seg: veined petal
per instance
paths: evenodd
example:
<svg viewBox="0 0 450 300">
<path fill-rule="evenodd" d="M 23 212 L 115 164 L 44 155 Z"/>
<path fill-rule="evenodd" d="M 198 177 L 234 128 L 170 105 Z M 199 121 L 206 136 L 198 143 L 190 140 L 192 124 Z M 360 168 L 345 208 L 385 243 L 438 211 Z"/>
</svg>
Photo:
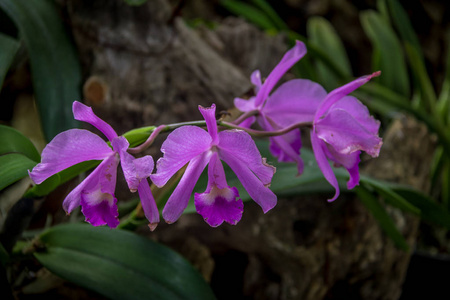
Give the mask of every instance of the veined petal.
<svg viewBox="0 0 450 300">
<path fill-rule="evenodd" d="M 115 228 L 119 225 L 118 213 L 117 200 L 113 195 L 106 193 L 101 193 L 100 190 L 94 190 L 87 193 L 81 193 L 81 210 L 85 217 L 85 221 L 90 223 L 91 225 L 96 226 L 108 225 L 111 228 Z"/>
<path fill-rule="evenodd" d="M 193 191 L 195 185 L 202 172 L 208 163 L 211 155 L 211 151 L 207 151 L 193 158 L 189 163 L 186 170 L 177 186 L 172 194 L 169 198 L 164 208 L 162 213 L 163 217 L 167 223 L 172 223 L 176 221 L 181 215 L 188 204 L 189 199 Z"/>
<path fill-rule="evenodd" d="M 214 145 L 218 143 L 218 137 L 217 133 L 218 133 L 216 117 L 215 116 L 216 108 L 215 104 L 212 104 L 212 106 L 208 108 L 205 108 L 199 105 L 199 109 L 206 122 L 208 132 L 210 135 L 212 140 L 212 144 L 214 144 Z"/>
<path fill-rule="evenodd" d="M 340 193 L 338 182 L 328 161 L 326 155 L 326 147 L 324 142 L 317 137 L 313 131 L 311 131 L 311 139 L 312 147 L 317 163 L 325 178 L 336 190 L 334 197 L 328 200 L 330 202 L 336 200 Z"/>
<path fill-rule="evenodd" d="M 146 217 L 149 222 L 149 227 L 151 231 L 154 231 L 160 220 L 159 213 L 158 209 L 153 196 L 148 182 L 146 178 L 145 178 L 140 181 L 138 188 L 138 191 L 144 213 Z"/>
<path fill-rule="evenodd" d="M 218 153 L 214 151 L 211 155 L 208 166 L 208 185 L 206 191 L 206 192 L 210 192 L 210 191 L 215 185 L 219 189 L 223 189 L 227 187 L 228 187 L 225 174 L 222 163 L 220 161 Z"/>
<path fill-rule="evenodd" d="M 227 130 L 219 133 L 219 141 L 218 148 L 219 156 L 222 160 L 226 160 L 221 156 L 227 154 L 231 155 L 257 176 L 263 185 L 269 185 L 275 172 L 275 168 L 265 163 L 265 160 L 262 158 L 260 153 L 253 140 L 249 134 L 241 130 Z"/>
<path fill-rule="evenodd" d="M 374 135 L 378 135 L 379 128 L 380 126 L 380 122 L 372 117 L 367 107 L 363 104 L 356 98 L 352 96 L 344 96 L 341 100 L 337 102 L 331 107 L 329 111 L 335 110 L 336 109 L 340 109 L 345 111 L 351 115 L 362 127 L 370 133 Z"/>
<path fill-rule="evenodd" d="M 234 172 L 250 196 L 255 202 L 259 204 L 265 213 L 271 209 L 275 206 L 277 202 L 277 198 L 275 194 L 255 175 L 246 163 L 241 160 L 239 160 L 235 153 L 226 151 L 220 151 L 219 154 L 220 158 L 227 163 Z"/>
<path fill-rule="evenodd" d="M 164 156 L 157 161 L 157 173 L 150 176 L 150 177 L 154 184 L 160 187 L 164 186 L 171 177 L 180 169 L 195 157 L 208 150 L 211 146 L 212 139 L 208 132 L 198 127 L 192 126 L 183 126 L 173 131 L 162 144 L 161 150 Z"/>
<path fill-rule="evenodd" d="M 374 77 L 378 76 L 382 73 L 378 71 L 373 73 L 373 74 L 360 77 L 353 81 L 330 92 L 320 105 L 317 111 L 316 115 L 314 119 L 315 122 L 321 118 L 327 111 L 330 107 L 342 98 L 355 90 L 367 82 Z"/>
<path fill-rule="evenodd" d="M 213 186 L 209 192 L 201 193 L 202 194 L 196 193 L 194 197 L 195 199 L 195 206 L 197 211 L 211 227 L 216 227 L 222 224 L 224 221 L 232 225 L 236 225 L 241 219 L 243 211 L 243 203 L 239 196 L 238 190 L 234 187 L 230 188 L 226 187 L 220 190 L 217 186 Z"/>
<path fill-rule="evenodd" d="M 57 135 L 43 150 L 41 163 L 37 164 L 30 173 L 31 179 L 38 185 L 51 176 L 69 167 L 84 161 L 95 160 L 102 160 L 114 154 L 114 151 L 100 137 L 90 131 L 79 129 L 71 129 Z"/>
<path fill-rule="evenodd" d="M 107 123 L 94 114 L 92 108 L 81 103 L 77 101 L 74 101 L 73 106 L 73 110 L 74 118 L 77 120 L 86 122 L 92 125 L 102 132 L 106 136 L 108 140 L 112 141 L 117 135 L 113 128 Z"/>
<path fill-rule="evenodd" d="M 296 45 L 288 51 L 286 53 L 276 67 L 272 71 L 262 85 L 256 97 L 255 104 L 256 107 L 260 107 L 264 102 L 273 88 L 285 73 L 297 62 L 307 53 L 304 43 L 296 40 Z"/>
<path fill-rule="evenodd" d="M 349 154 L 353 152 L 361 150 L 365 151 L 370 155 L 374 157 L 378 156 L 383 141 L 376 135 L 368 131 L 351 115 L 347 111 L 340 109 L 333 109 L 328 112 L 323 119 L 318 120 L 314 126 L 314 130 L 317 135 L 317 137 L 329 144 L 338 152 L 342 154 Z"/>
<path fill-rule="evenodd" d="M 69 213 L 77 206 L 82 205 L 82 211 L 88 222 L 95 226 L 104 225 L 106 224 L 112 228 L 115 228 L 119 222 L 117 218 L 118 214 L 116 204 L 117 200 L 114 195 L 115 185 L 116 187 L 117 169 L 119 159 L 117 155 L 112 155 L 106 159 L 87 177 L 73 190 L 69 194 L 65 199 L 63 203 L 64 210 Z"/>
<path fill-rule="evenodd" d="M 129 153 L 127 151 L 129 144 L 125 137 L 121 136 L 112 140 L 112 145 L 114 150 L 119 154 L 123 172 L 129 188 L 131 192 L 135 192 L 138 188 L 139 184 L 142 179 L 150 176 L 153 170 L 154 166 L 153 158 L 149 155 L 137 159 Z"/>
<path fill-rule="evenodd" d="M 289 81 L 288 81 L 276 89 L 265 104 L 261 111 L 264 115 L 268 116 L 278 124 L 284 127 L 301 122 L 313 122 L 315 114 L 319 105 L 327 95 L 327 93 L 321 85 L 306 79 L 294 79 Z"/>
</svg>

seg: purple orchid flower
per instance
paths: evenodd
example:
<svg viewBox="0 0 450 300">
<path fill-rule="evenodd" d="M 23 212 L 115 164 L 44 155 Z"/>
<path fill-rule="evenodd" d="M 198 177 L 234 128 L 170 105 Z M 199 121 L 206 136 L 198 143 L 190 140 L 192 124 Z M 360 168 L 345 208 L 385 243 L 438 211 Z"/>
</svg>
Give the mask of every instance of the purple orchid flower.
<svg viewBox="0 0 450 300">
<path fill-rule="evenodd" d="M 157 172 L 151 176 L 153 183 L 159 187 L 164 186 L 171 177 L 184 166 L 189 163 L 179 183 L 165 205 L 163 212 L 163 218 L 169 223 L 175 222 L 180 216 L 188 204 L 189 198 L 200 175 L 208 163 L 208 184 L 205 192 L 194 196 L 196 209 L 210 226 L 215 227 L 225 222 L 235 225 L 241 218 L 243 210 L 243 203 L 236 188 L 228 186 L 221 160 L 227 163 L 237 176 L 252 199 L 260 205 L 265 213 L 276 205 L 276 196 L 268 187 L 275 172 L 275 168 L 266 164 L 250 135 L 242 130 L 229 130 L 218 132 L 215 116 L 215 104 L 208 108 L 198 107 L 206 122 L 208 132 L 196 126 L 183 126 L 173 131 L 164 142 L 161 149 L 164 155 L 157 161 Z"/>
<path fill-rule="evenodd" d="M 63 207 L 68 214 L 75 208 L 81 205 L 81 209 L 87 221 L 95 226 L 106 225 L 114 229 L 119 224 L 118 215 L 117 200 L 114 194 L 116 184 L 117 168 L 120 161 L 128 186 L 132 192 L 138 191 L 144 212 L 150 223 L 149 227 L 153 230 L 159 222 L 159 213 L 152 195 L 147 179 L 153 170 L 154 164 L 152 156 L 146 156 L 136 159 L 127 152 L 129 144 L 125 137 L 117 135 L 111 126 L 94 114 L 91 108 L 75 100 L 73 104 L 73 113 L 76 120 L 87 122 L 95 127 L 103 133 L 111 143 L 112 148 L 99 136 L 89 131 L 80 129 L 71 129 L 57 135 L 45 148 L 42 153 L 42 161 L 34 167 L 30 174 L 31 179 L 38 185 L 51 176 L 69 167 L 84 161 L 95 160 L 103 160 L 73 191 L 68 194 L 63 203 Z"/>
<path fill-rule="evenodd" d="M 380 75 L 380 72 L 376 72 L 370 75 L 361 77 L 347 84 L 332 91 L 321 101 L 313 120 L 313 127 L 311 131 L 311 141 L 315 157 L 319 167 L 327 180 L 336 190 L 335 195 L 329 201 L 335 200 L 339 195 L 339 185 L 330 165 L 328 159 L 334 162 L 335 166 L 343 166 L 349 172 L 350 178 L 347 184 L 348 189 L 354 188 L 359 182 L 359 172 L 360 152 L 364 151 L 373 157 L 378 157 L 382 144 L 382 140 L 378 135 L 380 123 L 371 116 L 366 106 L 365 106 L 354 97 L 346 95 L 368 82 L 372 78 Z"/>
<path fill-rule="evenodd" d="M 295 46 L 287 52 L 278 64 L 272 71 L 262 84 L 259 70 L 254 71 L 251 77 L 251 81 L 255 86 L 256 96 L 252 97 L 248 100 L 237 98 L 234 101 L 236 108 L 243 112 L 248 112 L 257 111 L 257 116 L 249 118 L 239 125 L 248 127 L 256 121 L 265 131 L 272 131 L 281 129 L 300 122 L 312 122 L 319 103 L 318 101 L 311 101 L 311 99 L 324 99 L 327 93 L 321 86 L 309 80 L 301 79 L 290 80 L 279 87 L 269 96 L 271 91 L 283 75 L 297 62 L 306 54 L 306 47 L 302 42 L 297 41 Z M 303 162 L 299 156 L 300 152 L 301 144 L 300 130 L 294 130 L 286 134 L 279 136 L 270 137 L 270 151 L 281 162 L 297 162 L 299 175 L 303 172 Z"/>
</svg>

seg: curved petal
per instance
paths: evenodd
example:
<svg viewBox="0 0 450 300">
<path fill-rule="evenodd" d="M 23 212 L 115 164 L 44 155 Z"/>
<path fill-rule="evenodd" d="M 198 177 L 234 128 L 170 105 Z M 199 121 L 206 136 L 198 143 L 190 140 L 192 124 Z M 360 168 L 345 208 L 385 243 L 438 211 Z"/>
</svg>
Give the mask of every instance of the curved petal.
<svg viewBox="0 0 450 300">
<path fill-rule="evenodd" d="M 306 47 L 303 42 L 296 41 L 296 45 L 288 51 L 286 53 L 281 60 L 269 75 L 265 81 L 262 85 L 257 95 L 256 94 L 255 106 L 258 107 L 262 105 L 267 98 L 269 94 L 274 87 L 284 74 L 297 62 L 306 54 Z"/>
<path fill-rule="evenodd" d="M 312 147 L 317 163 L 325 178 L 336 190 L 334 197 L 328 200 L 330 202 L 336 200 L 340 193 L 338 182 L 328 161 L 326 155 L 326 150 L 325 143 L 317 137 L 313 131 L 311 131 L 311 139 Z"/>
<path fill-rule="evenodd" d="M 95 160 L 102 160 L 113 154 L 114 152 L 105 141 L 95 134 L 89 131 L 80 129 L 71 129 L 57 135 L 43 150 L 41 163 L 37 164 L 30 173 L 31 179 L 38 185 L 51 176 L 69 167 L 84 161 Z"/>
<path fill-rule="evenodd" d="M 140 181 L 138 188 L 138 191 L 142 206 L 144 213 L 146 217 L 149 222 L 149 227 L 151 231 L 154 231 L 160 220 L 159 213 L 158 209 L 153 196 L 148 182 L 146 178 L 145 178 Z"/>
<path fill-rule="evenodd" d="M 210 135 L 212 140 L 212 144 L 214 144 L 214 145 L 218 143 L 218 137 L 217 133 L 218 133 L 216 117 L 215 116 L 216 108 L 215 104 L 212 104 L 212 106 L 208 108 L 205 108 L 199 105 L 199 109 L 206 122 L 208 132 Z"/>
<path fill-rule="evenodd" d="M 114 138 L 111 143 L 115 151 L 119 153 L 122 168 L 126 181 L 131 192 L 135 192 L 138 188 L 139 184 L 142 179 L 150 176 L 153 170 L 154 166 L 153 158 L 148 155 L 137 159 L 129 153 L 127 151 L 129 144 L 126 138 L 122 136 Z"/>
<path fill-rule="evenodd" d="M 243 211 L 243 203 L 239 196 L 238 190 L 235 187 L 231 188 L 228 187 L 220 189 L 215 186 L 208 192 L 202 193 L 196 193 L 194 197 L 195 199 L 195 206 L 197 211 L 211 227 L 216 227 L 222 224 L 224 221 L 232 225 L 236 225 L 241 219 Z"/>
<path fill-rule="evenodd" d="M 236 157 L 233 152 L 224 151 L 220 151 L 219 154 L 220 158 L 227 163 L 234 172 L 248 193 L 251 198 L 259 205 L 260 205 L 264 213 L 265 213 L 271 209 L 275 206 L 277 202 L 277 198 L 275 194 L 260 180 L 244 162 Z"/>
<path fill-rule="evenodd" d="M 320 105 L 315 116 L 314 121 L 316 121 L 324 115 L 330 107 L 342 98 L 355 90 L 367 82 L 374 77 L 379 76 L 381 72 L 378 71 L 370 75 L 363 76 L 356 79 L 347 84 L 336 89 L 330 92 L 323 102 Z"/>
<path fill-rule="evenodd" d="M 207 151 L 193 158 L 190 162 L 186 169 L 186 170 L 177 186 L 168 200 L 164 208 L 162 213 L 163 217 L 167 223 L 172 223 L 176 221 L 181 215 L 188 204 L 191 195 L 197 181 L 209 161 L 211 154 L 209 151 Z"/>
<path fill-rule="evenodd" d="M 347 155 L 336 152 L 332 146 L 326 145 L 329 152 L 329 157 L 334 163 L 335 161 L 335 166 L 342 166 L 348 170 L 350 177 L 349 181 L 347 183 L 347 188 L 352 189 L 359 184 L 360 177 L 359 172 L 359 167 L 358 165 L 360 161 L 360 155 L 361 151 L 354 152 Z"/>
<path fill-rule="evenodd" d="M 160 187 L 164 186 L 172 176 L 192 159 L 197 156 L 206 151 L 210 148 L 212 139 L 208 132 L 198 127 L 192 126 L 183 126 L 170 133 L 162 145 L 161 150 L 163 152 L 164 156 L 157 161 L 157 173 L 150 176 L 150 177 L 154 184 Z"/>
<path fill-rule="evenodd" d="M 250 128 L 255 121 L 256 121 L 256 117 L 254 116 L 252 116 L 246 119 L 242 122 L 239 124 L 237 124 L 241 127 L 246 128 Z"/>
<path fill-rule="evenodd" d="M 109 124 L 104 121 L 94 114 L 92 108 L 81 103 L 77 101 L 74 101 L 73 106 L 73 110 L 74 118 L 77 120 L 86 122 L 92 125 L 102 132 L 106 136 L 108 140 L 112 141 L 118 135 Z"/>
<path fill-rule="evenodd" d="M 273 156 L 277 157 L 278 161 L 283 162 L 297 162 L 298 173 L 299 175 L 303 173 L 304 165 L 303 161 L 300 157 L 301 139 L 300 130 L 296 129 L 289 132 L 283 135 L 270 137 L 270 150 Z M 277 124 L 272 120 L 268 121 L 269 117 L 265 118 L 262 117 L 257 119 L 261 127 L 268 131 L 273 131 L 282 127 Z M 273 125 L 272 124 L 276 125 L 276 129 Z"/>
<path fill-rule="evenodd" d="M 362 127 L 369 132 L 374 135 L 378 135 L 379 128 L 380 126 L 380 122 L 371 116 L 369 111 L 367 107 L 363 104 L 356 98 L 352 96 L 344 96 L 341 100 L 337 102 L 331 107 L 330 106 L 330 111 L 337 109 L 343 110 L 350 114 Z"/>
<path fill-rule="evenodd" d="M 264 185 L 269 185 L 275 172 L 275 168 L 265 163 L 265 159 L 262 158 L 260 153 L 253 140 L 249 134 L 241 130 L 227 130 L 219 133 L 219 142 L 218 146 L 219 156 L 223 161 L 222 155 L 226 152 L 235 157 L 243 165 L 254 173 Z"/>
<path fill-rule="evenodd" d="M 235 98 L 234 100 L 234 104 L 237 109 L 243 112 L 247 112 L 249 111 L 256 110 L 255 101 L 255 97 L 252 97 L 248 99 L 248 100 L 240 98 Z"/>
<path fill-rule="evenodd" d="M 304 79 L 293 79 L 283 84 L 274 92 L 261 110 L 263 114 L 268 116 L 282 126 L 287 126 L 301 122 L 311 122 L 314 120 L 314 116 L 320 103 L 327 96 L 327 92 L 322 86 L 312 81 Z"/>
<path fill-rule="evenodd" d="M 86 218 L 86 221 L 95 226 L 105 225 L 106 224 L 114 229 L 119 223 L 118 219 L 117 200 L 114 195 L 117 175 L 117 168 L 119 161 L 118 156 L 114 155 L 106 159 L 67 196 L 63 203 L 63 207 L 68 214 L 76 207 L 82 205 L 82 211 Z"/>
<path fill-rule="evenodd" d="M 261 75 L 259 70 L 254 70 L 256 71 L 253 71 L 250 77 L 252 83 L 255 87 L 255 91 L 257 94 L 262 84 L 262 82 Z"/>
<path fill-rule="evenodd" d="M 342 154 L 349 154 L 353 152 L 361 150 L 365 151 L 370 155 L 374 157 L 378 156 L 382 143 L 382 139 L 367 130 L 351 115 L 348 112 L 341 109 L 333 109 L 328 112 L 324 118 L 319 120 L 315 125 L 314 129 L 317 137 L 329 144 L 338 152 Z"/>
</svg>

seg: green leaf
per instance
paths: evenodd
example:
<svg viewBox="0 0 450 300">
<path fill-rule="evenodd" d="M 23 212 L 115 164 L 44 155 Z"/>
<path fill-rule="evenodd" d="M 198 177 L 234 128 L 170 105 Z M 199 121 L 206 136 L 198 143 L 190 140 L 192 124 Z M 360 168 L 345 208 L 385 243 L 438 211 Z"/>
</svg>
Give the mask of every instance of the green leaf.
<svg viewBox="0 0 450 300">
<path fill-rule="evenodd" d="M 32 160 L 36 162 L 40 162 L 40 156 L 38 152 L 32 142 L 20 132 L 13 128 L 8 126 L 0 125 L 0 155 L 11 153 L 18 153 L 22 154 Z"/>
<path fill-rule="evenodd" d="M 375 69 L 382 70 L 382 76 L 379 77 L 379 82 L 402 95 L 409 96 L 410 90 L 408 74 L 402 48 L 400 43 L 391 27 L 383 19 L 380 14 L 374 11 L 363 11 L 360 15 L 361 23 L 364 30 L 373 44 L 375 53 L 379 53 L 379 65 L 375 66 Z"/>
<path fill-rule="evenodd" d="M 131 6 L 139 6 L 147 2 L 149 0 L 124 0 L 124 2 Z"/>
<path fill-rule="evenodd" d="M 168 248 L 128 231 L 114 230 L 103 227 L 94 227 L 82 224 L 71 224 L 53 227 L 45 232 L 39 237 L 39 242 L 45 247 L 43 251 L 35 252 L 34 255 L 42 265 L 57 275 L 81 286 L 95 291 L 111 299 L 215 299 L 211 290 L 198 272 L 182 257 Z"/>
<path fill-rule="evenodd" d="M 11 184 L 28 175 L 27 170 L 31 170 L 36 164 L 36 162 L 21 154 L 15 153 L 0 155 L 0 191 L 6 187 Z"/>
<path fill-rule="evenodd" d="M 389 236 L 397 247 L 405 251 L 409 251 L 409 245 L 401 234 L 396 227 L 393 221 L 384 208 L 379 202 L 374 195 L 363 186 L 359 186 L 355 188 L 358 197 L 361 201 L 372 214 L 386 234 Z"/>
<path fill-rule="evenodd" d="M 388 9 L 394 26 L 400 34 L 401 40 L 405 41 L 412 45 L 416 50 L 416 51 L 423 62 L 423 56 L 418 38 L 413 28 L 408 15 L 400 4 L 397 0 L 386 0 Z"/>
<path fill-rule="evenodd" d="M 267 17 L 265 13 L 258 9 L 248 4 L 241 1 L 229 0 L 223 0 L 219 3 L 231 12 L 246 19 L 250 22 L 256 25 L 265 30 L 272 30 L 278 28 L 272 21 L 272 20 Z"/>
<path fill-rule="evenodd" d="M 447 124 L 450 122 L 450 115 L 449 117 L 450 111 L 450 51 L 447 52 L 446 62 L 445 75 L 441 90 L 439 96 L 437 108 L 438 114 L 439 112 L 441 119 L 445 122 L 443 123 Z M 447 39 L 447 41 L 450 40 L 450 34 Z"/>
<path fill-rule="evenodd" d="M 427 222 L 443 226 L 448 229 L 450 229 L 450 214 L 448 210 L 444 207 L 440 205 L 435 202 L 429 197 L 417 191 L 410 188 L 400 187 L 393 190 L 412 204 L 417 207 L 421 210 L 421 218 Z"/>
<path fill-rule="evenodd" d="M 344 47 L 341 40 L 332 26 L 324 17 L 310 17 L 307 22 L 307 30 L 310 43 L 315 44 L 318 48 L 327 49 L 327 55 L 333 56 L 329 58 L 334 60 L 342 73 L 346 74 L 346 76 L 351 77 L 352 75 L 351 67 Z M 341 85 L 342 78 L 328 68 L 324 63 L 319 61 L 317 65 L 320 81 L 329 92 Z"/>
<path fill-rule="evenodd" d="M 30 59 L 33 86 L 46 138 L 50 140 L 61 131 L 76 127 L 78 123 L 72 118 L 72 102 L 81 98 L 80 90 L 81 84 L 81 70 L 75 49 L 65 29 L 56 9 L 54 1 L 46 0 L 0 0 L 0 6 L 15 23 L 28 51 Z"/>
<path fill-rule="evenodd" d="M 18 41 L 4 34 L 0 33 L 0 50 L 1 48 L 0 55 L 0 89 L 2 88 L 3 82 L 16 53 L 20 45 Z"/>
<path fill-rule="evenodd" d="M 412 213 L 420 216 L 421 213 L 420 210 L 405 199 L 399 195 L 387 185 L 384 183 L 373 179 L 368 177 L 361 178 L 361 182 L 364 182 L 365 185 L 373 188 L 384 198 L 386 202 L 404 211 Z"/>
<path fill-rule="evenodd" d="M 263 0 L 252 0 L 252 1 L 261 11 L 265 13 L 267 17 L 271 20 L 278 30 L 283 30 L 288 31 L 289 29 L 288 25 L 284 22 L 284 21 L 270 5 L 267 1 Z"/>
<path fill-rule="evenodd" d="M 428 75 L 424 61 L 420 59 L 420 56 L 416 48 L 407 42 L 405 44 L 405 49 L 409 62 L 411 66 L 413 76 L 418 85 L 420 89 L 421 94 L 427 107 L 429 112 L 433 112 L 436 105 L 437 100 L 433 85 L 429 76 Z"/>
</svg>

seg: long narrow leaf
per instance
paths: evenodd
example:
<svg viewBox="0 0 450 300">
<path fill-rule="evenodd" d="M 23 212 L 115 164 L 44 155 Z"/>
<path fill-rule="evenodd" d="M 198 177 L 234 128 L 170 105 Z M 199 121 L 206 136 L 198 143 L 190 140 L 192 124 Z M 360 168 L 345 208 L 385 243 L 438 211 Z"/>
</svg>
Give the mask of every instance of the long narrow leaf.
<svg viewBox="0 0 450 300">
<path fill-rule="evenodd" d="M 370 39 L 376 51 L 379 55 L 379 65 L 374 68 L 382 70 L 382 76 L 379 77 L 379 82 L 402 95 L 409 96 L 410 92 L 409 81 L 408 74 L 402 48 L 400 43 L 391 27 L 383 19 L 380 14 L 374 11 L 365 11 L 360 14 L 361 23 L 364 30 Z"/>
<path fill-rule="evenodd" d="M 28 51 L 30 61 L 33 85 L 42 121 L 45 135 L 48 140 L 52 139 L 57 133 L 70 128 L 76 127 L 77 123 L 73 118 L 71 109 L 73 101 L 80 99 L 81 71 L 75 48 L 70 39 L 56 10 L 54 1 L 46 0 L 0 0 L 0 6 L 15 23 Z"/>
<path fill-rule="evenodd" d="M 0 50 L 1 48 L 0 55 L 0 89 L 2 88 L 3 82 L 11 64 L 16 53 L 19 48 L 19 42 L 16 40 L 4 34 L 0 33 Z"/>
<path fill-rule="evenodd" d="M 52 272 L 83 287 L 93 290 L 111 299 L 215 299 L 214 295 L 209 287 L 197 271 L 185 260 L 179 255 L 168 248 L 130 232 L 80 224 L 71 224 L 53 227 L 42 234 L 38 240 L 44 250 L 33 253 L 39 262 Z"/>
<path fill-rule="evenodd" d="M 0 141 L 2 141 L 0 144 L 0 155 L 12 153 L 18 153 L 22 154 L 32 160 L 36 162 L 40 162 L 40 156 L 38 152 L 31 141 L 21 133 L 15 129 L 8 126 L 0 125 Z"/>
<path fill-rule="evenodd" d="M 314 43 L 318 48 L 327 49 L 327 54 L 329 54 L 330 58 L 336 62 L 342 73 L 346 74 L 346 76 L 351 77 L 352 73 L 350 63 L 341 40 L 332 26 L 325 18 L 319 17 L 312 17 L 308 19 L 307 26 L 307 30 L 310 43 Z M 341 85 L 342 79 L 329 69 L 323 62 L 319 61 L 317 65 L 319 77 L 319 81 L 323 84 L 325 88 L 329 91 L 336 88 Z"/>
<path fill-rule="evenodd" d="M 248 4 L 241 1 L 229 0 L 223 0 L 219 3 L 231 12 L 246 19 L 251 22 L 263 29 L 268 30 L 273 30 L 278 27 L 272 22 L 272 20 L 267 17 L 265 13 Z"/>
<path fill-rule="evenodd" d="M 408 244 L 402 235 L 398 230 L 393 221 L 384 208 L 379 202 L 374 195 L 372 195 L 364 186 L 360 186 L 355 189 L 358 197 L 361 201 L 372 214 L 386 234 L 392 239 L 396 246 L 405 251 L 409 251 L 409 246 Z"/>
<path fill-rule="evenodd" d="M 271 20 L 278 30 L 286 31 L 289 30 L 288 26 L 284 21 L 276 12 L 270 5 L 267 1 L 263 0 L 251 0 L 261 11 L 265 13 L 267 17 Z"/>
<path fill-rule="evenodd" d="M 36 162 L 21 154 L 14 153 L 10 154 L 0 155 L 0 191 L 6 187 L 11 184 L 28 175 L 27 171 L 33 168 L 36 164 Z"/>
</svg>

